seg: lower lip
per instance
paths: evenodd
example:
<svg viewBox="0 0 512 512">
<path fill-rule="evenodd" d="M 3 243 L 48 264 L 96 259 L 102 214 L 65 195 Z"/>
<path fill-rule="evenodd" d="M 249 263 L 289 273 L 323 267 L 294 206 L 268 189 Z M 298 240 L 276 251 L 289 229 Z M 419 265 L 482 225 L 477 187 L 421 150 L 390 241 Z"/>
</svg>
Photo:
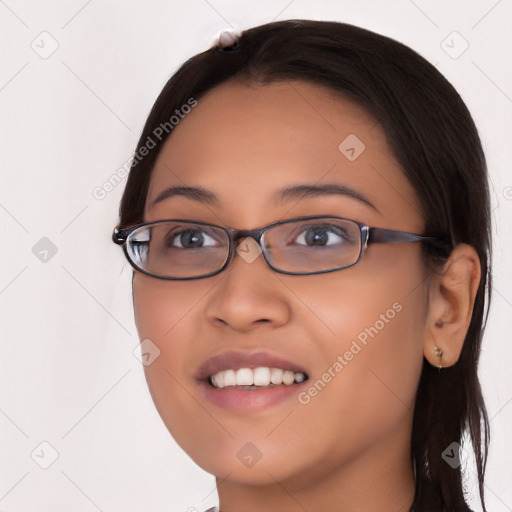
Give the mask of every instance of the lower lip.
<svg viewBox="0 0 512 512">
<path fill-rule="evenodd" d="M 208 400 L 219 406 L 234 412 L 247 413 L 252 413 L 260 411 L 296 396 L 305 385 L 308 380 L 290 385 L 280 385 L 272 387 L 250 390 L 244 390 L 232 388 L 215 388 L 206 381 L 199 381 L 199 386 L 202 393 Z"/>
</svg>

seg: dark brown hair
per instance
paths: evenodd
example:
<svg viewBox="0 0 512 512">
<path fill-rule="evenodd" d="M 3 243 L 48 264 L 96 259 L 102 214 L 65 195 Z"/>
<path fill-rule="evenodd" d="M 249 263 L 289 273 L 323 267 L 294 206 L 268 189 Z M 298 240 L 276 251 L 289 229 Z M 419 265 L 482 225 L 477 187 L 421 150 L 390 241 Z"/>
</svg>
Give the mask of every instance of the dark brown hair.
<svg viewBox="0 0 512 512">
<path fill-rule="evenodd" d="M 138 143 L 120 206 L 118 229 L 143 222 L 143 214 L 151 173 L 159 152 L 172 130 L 155 142 L 154 130 L 170 119 L 177 109 L 229 79 L 261 84 L 289 80 L 306 80 L 342 93 L 364 107 L 382 125 L 391 149 L 421 200 L 426 232 L 447 234 L 453 243 L 467 243 L 474 247 L 479 256 L 482 272 L 471 321 L 459 360 L 454 366 L 439 371 L 424 360 L 415 405 L 411 444 L 411 457 L 416 479 L 416 489 L 413 507 L 415 512 L 446 511 L 460 512 L 471 511 L 465 500 L 461 467 L 452 468 L 442 457 L 444 451 L 453 441 L 462 445 L 465 435 L 469 435 L 476 460 L 480 498 L 484 512 L 484 477 L 489 439 L 489 424 L 477 373 L 481 340 L 486 321 L 491 294 L 491 236 L 488 182 L 485 158 L 477 130 L 468 109 L 454 88 L 435 67 L 410 48 L 392 39 L 352 25 L 331 21 L 285 20 L 259 26 L 243 31 L 233 46 L 223 49 L 215 45 L 186 61 L 168 81 L 152 108 Z M 433 254 L 424 246 L 424 256 L 434 269 L 447 255 Z M 142 157 L 140 151 L 151 138 L 156 145 Z"/>
</svg>

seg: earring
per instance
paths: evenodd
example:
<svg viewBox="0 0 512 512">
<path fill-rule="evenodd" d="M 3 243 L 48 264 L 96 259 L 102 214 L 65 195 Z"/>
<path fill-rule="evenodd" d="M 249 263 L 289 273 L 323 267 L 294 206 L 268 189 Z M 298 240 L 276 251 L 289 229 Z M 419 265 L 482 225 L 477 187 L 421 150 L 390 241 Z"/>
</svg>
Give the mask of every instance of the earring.
<svg viewBox="0 0 512 512">
<path fill-rule="evenodd" d="M 438 368 L 438 372 L 440 372 L 443 367 L 441 364 L 443 353 L 442 349 L 440 347 L 436 346 L 434 350 L 439 361 Z"/>
</svg>

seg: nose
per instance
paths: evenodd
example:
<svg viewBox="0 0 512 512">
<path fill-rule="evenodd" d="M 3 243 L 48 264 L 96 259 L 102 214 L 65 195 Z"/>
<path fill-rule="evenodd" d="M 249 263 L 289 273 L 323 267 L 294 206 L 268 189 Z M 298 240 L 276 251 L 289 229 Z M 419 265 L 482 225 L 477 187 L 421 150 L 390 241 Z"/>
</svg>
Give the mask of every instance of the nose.
<svg viewBox="0 0 512 512">
<path fill-rule="evenodd" d="M 287 323 L 291 316 L 289 303 L 286 297 L 286 288 L 265 261 L 257 242 L 252 238 L 246 237 L 234 242 L 233 256 L 228 266 L 219 276 L 220 282 L 216 284 L 208 295 L 208 301 L 206 309 L 207 320 L 215 326 L 224 325 L 240 331 L 248 331 L 263 323 L 272 325 L 276 327 Z"/>
</svg>

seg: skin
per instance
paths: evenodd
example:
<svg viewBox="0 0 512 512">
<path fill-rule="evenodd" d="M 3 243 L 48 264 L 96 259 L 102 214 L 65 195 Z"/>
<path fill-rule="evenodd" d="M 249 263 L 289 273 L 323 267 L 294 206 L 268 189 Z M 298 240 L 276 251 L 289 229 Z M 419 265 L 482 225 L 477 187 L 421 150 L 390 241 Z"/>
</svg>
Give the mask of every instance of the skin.
<svg viewBox="0 0 512 512">
<path fill-rule="evenodd" d="M 424 356 L 434 365 L 450 366 L 458 360 L 469 323 L 480 275 L 478 256 L 472 247 L 461 243 L 438 274 L 426 270 L 418 244 L 370 244 L 358 265 L 341 271 L 318 275 L 296 276 L 276 273 L 268 267 L 261 255 L 249 264 L 236 253 L 228 269 L 210 278 L 182 282 L 159 280 L 135 271 L 133 282 L 134 312 L 140 340 L 149 338 L 160 348 L 160 356 L 144 369 L 149 389 L 160 416 L 176 441 L 201 468 L 216 476 L 221 512 L 274 510 L 285 511 L 407 511 L 414 499 L 414 478 L 409 458 L 414 401 Z M 258 86 L 229 81 L 208 92 L 174 130 L 160 153 L 151 178 L 144 221 L 185 218 L 241 229 L 253 229 L 279 220 L 311 215 L 330 215 L 348 218 L 374 226 L 423 234 L 424 223 L 418 197 L 391 152 L 382 129 L 362 108 L 329 89 L 297 80 Z M 204 400 L 194 379 L 196 370 L 207 358 L 229 349 L 265 349 L 304 366 L 312 383 L 319 379 L 365 328 L 372 326 L 396 302 L 403 308 L 308 404 L 302 404 L 294 397 L 255 414 L 236 414 Z M 366 196 L 376 209 L 354 198 L 333 195 L 296 200 L 276 206 L 271 200 L 275 190 L 288 185 L 341 183 Z M 149 206 L 160 192 L 171 185 L 202 186 L 218 195 L 222 204 L 217 208 L 180 196 Z M 367 147 L 355 161 L 349 161 L 337 147 L 350 134 L 355 134 Z M 263 456 L 253 467 L 245 467 L 236 454 L 246 442 L 254 443 Z M 438 357 L 435 347 L 442 349 L 442 357 Z"/>
</svg>

